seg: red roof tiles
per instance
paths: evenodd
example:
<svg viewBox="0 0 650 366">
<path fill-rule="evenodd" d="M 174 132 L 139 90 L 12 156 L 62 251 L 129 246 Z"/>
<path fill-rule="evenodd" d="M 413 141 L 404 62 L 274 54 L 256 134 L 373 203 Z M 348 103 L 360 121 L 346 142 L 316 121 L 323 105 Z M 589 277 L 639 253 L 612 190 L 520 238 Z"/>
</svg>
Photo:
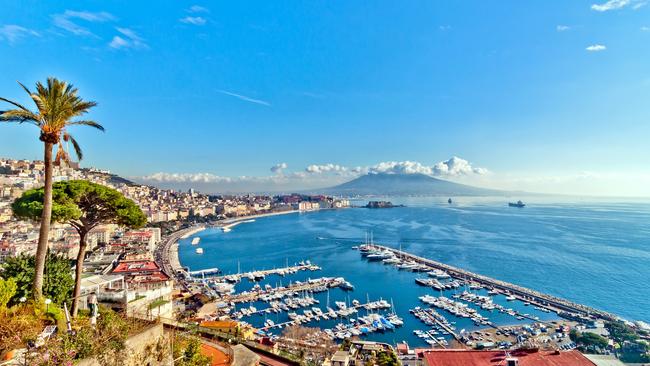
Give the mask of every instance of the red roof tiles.
<svg viewBox="0 0 650 366">
<path fill-rule="evenodd" d="M 509 357 L 517 358 L 519 366 L 594 366 L 595 364 L 577 351 L 566 351 L 562 352 L 546 351 L 509 351 L 507 355 L 505 351 L 452 350 L 432 350 L 424 353 L 427 366 L 488 366 L 507 365 L 506 358 Z"/>
</svg>

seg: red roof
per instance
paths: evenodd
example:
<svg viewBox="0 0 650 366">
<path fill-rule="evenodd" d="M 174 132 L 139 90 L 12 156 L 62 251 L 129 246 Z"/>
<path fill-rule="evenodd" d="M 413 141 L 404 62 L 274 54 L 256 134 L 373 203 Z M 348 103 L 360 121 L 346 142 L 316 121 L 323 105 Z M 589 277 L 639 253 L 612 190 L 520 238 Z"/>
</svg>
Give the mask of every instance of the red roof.
<svg viewBox="0 0 650 366">
<path fill-rule="evenodd" d="M 136 273 L 140 272 L 161 271 L 157 264 L 153 261 L 131 261 L 129 262 L 120 262 L 117 266 L 112 272 L 115 273 Z"/>
<path fill-rule="evenodd" d="M 547 351 L 508 351 L 507 355 L 505 351 L 452 350 L 432 350 L 424 353 L 427 366 L 489 366 L 506 365 L 506 357 L 512 357 L 518 359 L 519 366 L 593 366 L 596 365 L 576 350 L 563 352 Z"/>
</svg>

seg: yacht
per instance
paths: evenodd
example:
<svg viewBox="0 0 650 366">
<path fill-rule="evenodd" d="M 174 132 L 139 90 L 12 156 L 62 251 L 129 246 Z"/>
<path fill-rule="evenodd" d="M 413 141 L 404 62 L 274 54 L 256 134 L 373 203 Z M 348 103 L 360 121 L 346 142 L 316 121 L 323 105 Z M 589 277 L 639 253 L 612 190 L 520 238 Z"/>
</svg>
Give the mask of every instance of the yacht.
<svg viewBox="0 0 650 366">
<path fill-rule="evenodd" d="M 382 260 L 382 263 L 387 264 L 397 264 L 401 262 L 402 261 L 398 258 L 396 257 L 393 257 L 389 258 Z"/>
<path fill-rule="evenodd" d="M 354 290 L 354 286 L 348 281 L 343 281 L 339 286 L 342 290 L 349 291 L 350 291 Z"/>
<path fill-rule="evenodd" d="M 376 252 L 372 254 L 367 255 L 366 258 L 370 261 L 383 261 L 384 259 L 388 259 L 394 257 L 393 253 L 389 251 L 379 251 L 381 252 Z"/>
<path fill-rule="evenodd" d="M 196 248 L 195 252 L 198 254 L 203 254 L 203 249 L 201 248 Z"/>
<path fill-rule="evenodd" d="M 195 245 L 199 244 L 200 240 L 200 238 L 198 237 L 194 237 L 191 242 L 191 245 Z"/>
</svg>

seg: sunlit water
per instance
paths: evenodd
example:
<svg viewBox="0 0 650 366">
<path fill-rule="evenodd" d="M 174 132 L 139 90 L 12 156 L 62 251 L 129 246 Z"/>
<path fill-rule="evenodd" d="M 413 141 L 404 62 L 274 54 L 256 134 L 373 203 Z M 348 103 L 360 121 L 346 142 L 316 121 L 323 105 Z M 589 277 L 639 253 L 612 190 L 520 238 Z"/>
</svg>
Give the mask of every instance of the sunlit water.
<svg viewBox="0 0 650 366">
<path fill-rule="evenodd" d="M 414 279 L 423 275 L 398 270 L 394 267 L 364 260 L 352 246 L 362 242 L 366 232 L 372 230 L 376 242 L 394 247 L 462 268 L 602 309 L 630 319 L 650 321 L 650 246 L 650 203 L 616 203 L 604 201 L 593 203 L 565 201 L 560 203 L 531 199 L 528 206 L 522 209 L 508 207 L 501 199 L 458 199 L 451 206 L 441 199 L 403 199 L 393 198 L 393 202 L 405 203 L 408 207 L 388 209 L 348 209 L 284 215 L 259 219 L 255 222 L 241 224 L 228 233 L 213 229 L 199 233 L 204 254 L 196 254 L 189 238 L 181 241 L 179 248 L 181 262 L 193 270 L 218 266 L 225 273 L 236 273 L 239 264 L 242 271 L 274 268 L 308 259 L 322 267 L 322 271 L 300 273 L 286 277 L 270 276 L 259 284 L 286 284 L 290 281 L 321 277 L 344 277 L 354 284 L 355 290 L 347 293 L 338 289 L 331 290 L 329 295 L 332 308 L 335 301 L 392 299 L 397 313 L 404 318 L 405 325 L 393 332 L 377 333 L 367 338 L 394 343 L 406 339 L 412 346 L 425 344 L 411 333 L 415 329 L 429 329 L 407 311 L 416 306 L 424 306 L 417 298 L 424 294 L 437 295 L 437 291 L 416 285 Z M 544 319 L 551 319 L 553 314 L 543 313 L 521 303 L 504 301 L 503 296 L 497 296 L 494 301 Z M 522 323 L 510 315 L 480 310 L 491 320 L 500 325 Z M 476 328 L 470 320 L 457 318 L 440 310 L 450 321 L 456 321 L 458 330 Z M 286 313 L 266 315 L 277 323 L 287 320 Z M 316 294 L 321 310 L 326 308 L 327 293 Z M 260 327 L 265 319 L 263 315 L 244 319 Z M 339 321 L 310 322 L 311 326 L 332 327 Z M 238 291 L 249 289 L 252 285 L 245 279 L 237 286 Z M 266 303 L 255 303 L 258 310 L 267 307 Z M 454 291 L 446 291 L 445 295 L 450 298 Z"/>
</svg>

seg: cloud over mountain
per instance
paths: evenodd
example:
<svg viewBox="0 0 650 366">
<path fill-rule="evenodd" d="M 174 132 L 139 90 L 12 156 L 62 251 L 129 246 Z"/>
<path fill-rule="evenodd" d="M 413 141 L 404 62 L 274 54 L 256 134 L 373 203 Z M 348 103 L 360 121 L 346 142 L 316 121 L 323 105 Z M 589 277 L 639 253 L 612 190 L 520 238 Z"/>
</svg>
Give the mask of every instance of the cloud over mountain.
<svg viewBox="0 0 650 366">
<path fill-rule="evenodd" d="M 312 164 L 301 170 L 287 173 L 288 164 L 284 162 L 273 165 L 270 169 L 272 175 L 262 176 L 249 176 L 227 177 L 205 172 L 195 173 L 169 173 L 159 172 L 146 176 L 133 178 L 134 180 L 156 185 L 160 184 L 168 186 L 178 185 L 186 188 L 192 184 L 201 185 L 204 190 L 206 185 L 217 191 L 227 186 L 230 191 L 265 190 L 272 191 L 282 189 L 296 189 L 317 188 L 342 183 L 367 174 L 420 174 L 449 179 L 484 175 L 489 171 L 484 168 L 474 166 L 467 160 L 455 156 L 449 159 L 430 165 L 423 164 L 415 161 L 391 161 L 383 162 L 370 166 L 348 167 L 334 163 L 318 164 Z"/>
</svg>

